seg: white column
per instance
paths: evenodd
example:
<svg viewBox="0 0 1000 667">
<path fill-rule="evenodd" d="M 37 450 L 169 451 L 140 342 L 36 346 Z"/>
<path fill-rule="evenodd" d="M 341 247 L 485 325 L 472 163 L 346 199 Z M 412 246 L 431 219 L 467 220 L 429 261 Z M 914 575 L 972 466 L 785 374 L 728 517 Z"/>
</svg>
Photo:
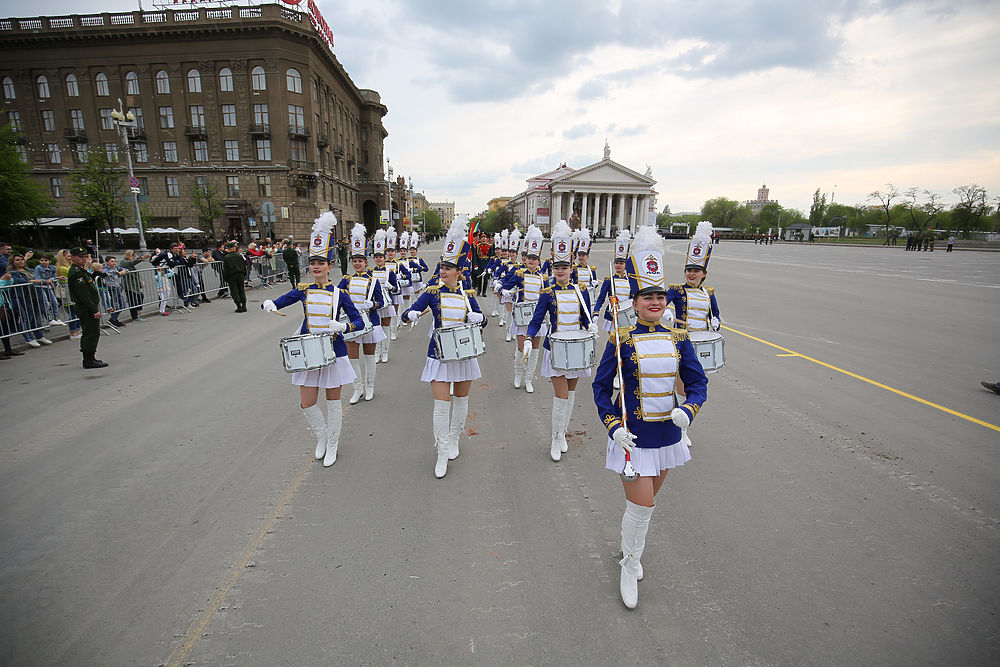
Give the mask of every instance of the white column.
<svg viewBox="0 0 1000 667">
<path fill-rule="evenodd" d="M 624 218 L 625 194 L 617 194 L 616 197 L 618 200 L 618 207 L 616 228 L 620 230 L 625 226 L 624 222 Z"/>
<path fill-rule="evenodd" d="M 613 195 L 609 193 L 605 195 L 605 236 L 612 239 L 612 225 L 611 221 L 612 211 L 612 203 Z"/>
<path fill-rule="evenodd" d="M 580 229 L 584 230 L 588 229 L 587 219 L 588 211 L 588 207 L 589 193 L 585 192 L 581 194 L 582 198 L 581 219 L 580 225 Z"/>
<path fill-rule="evenodd" d="M 550 231 L 553 225 L 560 219 L 562 194 L 560 193 L 552 192 L 550 202 Z"/>
<path fill-rule="evenodd" d="M 648 220 L 648 216 L 646 209 L 648 206 L 648 199 L 644 196 L 638 196 L 637 217 L 637 226 L 645 226 Z"/>
<path fill-rule="evenodd" d="M 637 195 L 629 195 L 631 207 L 629 218 L 629 228 L 632 235 L 634 236 L 636 231 L 637 205 Z"/>
</svg>

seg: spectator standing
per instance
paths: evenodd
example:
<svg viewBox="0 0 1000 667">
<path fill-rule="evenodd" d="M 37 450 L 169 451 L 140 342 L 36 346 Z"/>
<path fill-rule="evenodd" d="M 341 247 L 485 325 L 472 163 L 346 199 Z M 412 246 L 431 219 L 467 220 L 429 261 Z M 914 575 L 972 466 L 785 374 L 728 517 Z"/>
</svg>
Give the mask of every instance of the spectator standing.
<svg viewBox="0 0 1000 667">
<path fill-rule="evenodd" d="M 159 303 L 159 315 L 164 316 L 170 315 L 167 309 L 167 301 L 171 295 L 171 279 L 173 276 L 173 270 L 163 265 L 157 266 L 154 276 Z"/>
<path fill-rule="evenodd" d="M 282 252 L 282 258 L 285 264 L 288 278 L 293 290 L 297 288 L 301 278 L 300 273 L 298 259 L 298 255 L 290 240 L 286 240 Z"/>
<path fill-rule="evenodd" d="M 121 283 L 130 311 L 132 322 L 140 322 L 145 321 L 141 316 L 141 308 L 143 301 L 141 280 L 136 268 L 138 264 L 150 258 L 149 254 L 138 257 L 135 250 L 127 249 L 119 266 L 126 272 L 122 275 Z"/>
<path fill-rule="evenodd" d="M 348 274 L 348 259 L 350 240 L 347 236 L 341 238 L 337 245 L 338 257 L 340 264 L 342 275 L 345 276 Z"/>
<path fill-rule="evenodd" d="M 12 305 L 8 299 L 9 289 L 1 289 L 13 284 L 10 272 L 5 270 L 0 276 L 0 342 L 2 342 L 3 350 L 0 354 L 0 360 L 8 360 L 14 356 L 21 356 L 23 353 L 13 350 L 10 341 L 11 333 L 16 330 L 16 322 L 13 313 Z"/>
<path fill-rule="evenodd" d="M 15 320 L 20 328 L 27 329 L 23 335 L 25 342 L 32 347 L 39 347 L 43 345 L 51 345 L 52 341 L 45 337 L 40 323 L 41 311 L 41 304 L 38 298 L 37 290 L 32 287 L 40 282 L 35 280 L 34 275 L 28 273 L 25 266 L 25 256 L 20 254 L 12 254 L 8 270 L 14 285 L 22 285 L 23 287 L 11 290 L 12 302 L 14 309 Z"/>
<path fill-rule="evenodd" d="M 246 312 L 246 298 L 244 282 L 246 275 L 246 261 L 238 251 L 238 246 L 234 241 L 226 245 L 226 252 L 223 262 L 223 276 L 227 283 L 236 308 L 237 313 Z"/>
<path fill-rule="evenodd" d="M 49 326 L 66 326 L 64 322 L 59 319 L 59 305 L 55 294 L 56 268 L 50 264 L 51 259 L 47 254 L 39 258 L 39 263 L 34 270 L 34 276 L 37 282 L 37 288 L 43 307 L 46 311 L 45 316 L 49 321 Z"/>
<path fill-rule="evenodd" d="M 116 257 L 112 256 L 107 256 L 102 270 L 100 274 L 104 288 L 104 310 L 110 314 L 110 323 L 117 328 L 126 326 L 119 321 L 120 314 L 126 307 L 122 292 L 121 278 L 128 272 L 118 265 Z"/>
<path fill-rule="evenodd" d="M 10 256 L 12 251 L 10 243 L 5 242 L 0 242 L 0 274 L 6 274 L 9 267 Z"/>
<path fill-rule="evenodd" d="M 81 325 L 71 298 L 68 292 L 68 273 L 72 265 L 71 259 L 68 250 L 62 249 L 57 252 L 56 257 L 56 265 L 57 277 L 60 287 L 59 293 L 56 297 L 63 298 L 68 317 L 68 324 L 71 339 L 79 338 L 82 334 Z"/>
<path fill-rule="evenodd" d="M 69 293 L 80 314 L 80 322 L 83 333 L 80 339 L 80 349 L 83 356 L 83 368 L 90 369 L 107 367 L 108 364 L 96 358 L 96 352 L 100 336 L 100 302 L 97 288 L 92 277 L 85 268 L 90 260 L 90 252 L 84 247 L 75 247 L 70 252 L 73 264 L 68 274 L 68 285 Z"/>
<path fill-rule="evenodd" d="M 218 273 L 220 284 L 220 288 L 217 294 L 217 298 L 223 298 L 226 294 L 225 280 L 223 276 L 221 263 L 225 256 L 223 249 L 223 242 L 216 242 L 215 248 L 211 254 L 212 260 L 221 264 L 216 264 L 213 268 Z"/>
<path fill-rule="evenodd" d="M 954 235 L 950 235 L 947 240 L 947 247 L 946 252 L 952 252 L 955 241 L 955 239 Z"/>
</svg>

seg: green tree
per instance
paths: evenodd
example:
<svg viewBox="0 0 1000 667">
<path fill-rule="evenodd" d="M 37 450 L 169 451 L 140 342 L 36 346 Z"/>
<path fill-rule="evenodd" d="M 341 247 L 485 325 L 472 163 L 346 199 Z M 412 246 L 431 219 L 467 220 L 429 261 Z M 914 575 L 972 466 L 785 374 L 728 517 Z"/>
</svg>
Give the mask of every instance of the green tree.
<svg viewBox="0 0 1000 667">
<path fill-rule="evenodd" d="M 95 222 L 98 230 L 106 228 L 110 235 L 116 222 L 124 221 L 128 210 L 121 191 L 121 175 L 108 160 L 106 152 L 100 149 L 91 149 L 76 170 L 70 172 L 71 187 L 76 201 L 75 212 Z"/>
<path fill-rule="evenodd" d="M 210 239 L 215 239 L 214 222 L 223 212 L 222 203 L 221 198 L 216 188 L 206 181 L 204 184 L 195 183 L 192 188 L 192 200 L 200 221 L 208 224 L 208 235 Z"/>
<path fill-rule="evenodd" d="M 815 226 L 824 226 L 827 206 L 826 201 L 826 195 L 821 192 L 820 188 L 817 188 L 813 196 L 813 200 L 809 214 L 809 223 Z"/>
<path fill-rule="evenodd" d="M 979 220 L 988 213 L 987 200 L 987 193 L 985 189 L 977 184 L 959 186 L 952 191 L 959 196 L 959 201 L 953 208 L 953 219 L 965 238 L 968 238 L 970 229 L 979 229 Z"/>
<path fill-rule="evenodd" d="M 424 232 L 428 235 L 438 235 L 442 233 L 442 223 L 440 217 L 436 211 L 428 209 L 424 213 Z"/>
<path fill-rule="evenodd" d="M 714 227 L 731 227 L 734 220 L 740 216 L 740 209 L 743 208 L 739 202 L 723 197 L 718 197 L 706 201 L 701 210 L 701 219 L 710 221 Z"/>
<path fill-rule="evenodd" d="M 763 229 L 778 228 L 781 226 L 784 210 L 782 206 L 776 202 L 769 202 L 762 207 L 758 213 L 755 226 Z M 788 224 L 786 220 L 785 224 Z"/>
<path fill-rule="evenodd" d="M 885 235 L 887 244 L 890 236 L 890 226 L 892 214 L 892 201 L 899 198 L 900 194 L 897 188 L 892 183 L 888 183 L 883 190 L 878 190 L 871 192 L 868 196 L 868 201 L 877 201 L 885 217 Z"/>
<path fill-rule="evenodd" d="M 22 160 L 15 147 L 15 141 L 19 135 L 11 130 L 10 125 L 2 125 L 0 129 L 0 228 L 8 233 L 16 223 L 29 220 L 34 221 L 48 214 L 51 209 L 51 201 L 45 193 L 41 186 L 30 177 L 30 169 Z"/>
</svg>

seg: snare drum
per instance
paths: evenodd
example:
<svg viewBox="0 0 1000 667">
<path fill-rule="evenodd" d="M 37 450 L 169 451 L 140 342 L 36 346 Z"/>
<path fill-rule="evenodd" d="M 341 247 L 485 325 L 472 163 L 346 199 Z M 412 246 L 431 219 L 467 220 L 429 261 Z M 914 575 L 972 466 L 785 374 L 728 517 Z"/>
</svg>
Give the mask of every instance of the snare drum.
<svg viewBox="0 0 1000 667">
<path fill-rule="evenodd" d="M 721 333 L 713 331 L 690 331 L 689 337 L 694 347 L 696 355 L 701 363 L 705 372 L 710 373 L 714 372 L 725 365 L 724 344 L 724 338 Z"/>
<path fill-rule="evenodd" d="M 537 301 L 514 302 L 512 314 L 513 321 L 516 326 L 529 326 L 534 313 Z"/>
<path fill-rule="evenodd" d="M 594 335 L 587 331 L 573 330 L 575 331 L 557 331 L 549 337 L 551 356 L 551 365 L 553 369 L 563 371 L 575 371 L 586 370 L 594 365 L 596 352 Z"/>
<path fill-rule="evenodd" d="M 435 329 L 433 334 L 435 349 L 439 360 L 443 362 L 460 361 L 481 356 L 485 353 L 486 347 L 480 324 L 467 323 Z"/>
<path fill-rule="evenodd" d="M 624 327 L 636 325 L 638 320 L 634 307 L 630 306 L 619 310 L 618 315 L 618 327 Z"/>
<path fill-rule="evenodd" d="M 287 373 L 299 372 L 319 369 L 336 361 L 336 354 L 333 343 L 333 336 L 329 333 L 310 333 L 282 338 L 279 342 L 284 368 Z"/>
<path fill-rule="evenodd" d="M 352 332 L 345 331 L 342 335 L 345 341 L 354 341 L 366 335 L 371 332 L 373 328 L 367 310 L 359 308 L 359 313 L 364 323 L 364 327 L 362 329 Z M 338 319 L 343 323 L 347 324 L 351 323 L 346 313 Z"/>
</svg>

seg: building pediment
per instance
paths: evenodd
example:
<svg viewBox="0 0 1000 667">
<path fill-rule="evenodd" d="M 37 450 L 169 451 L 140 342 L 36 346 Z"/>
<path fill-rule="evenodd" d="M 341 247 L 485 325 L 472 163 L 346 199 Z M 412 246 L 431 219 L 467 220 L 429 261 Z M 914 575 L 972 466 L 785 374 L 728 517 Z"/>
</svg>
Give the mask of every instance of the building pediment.
<svg viewBox="0 0 1000 667">
<path fill-rule="evenodd" d="M 656 183 L 655 179 L 645 176 L 609 159 L 605 160 L 560 176 L 552 180 L 551 185 L 555 187 L 585 185 L 599 187 L 603 186 L 651 188 Z"/>
</svg>

